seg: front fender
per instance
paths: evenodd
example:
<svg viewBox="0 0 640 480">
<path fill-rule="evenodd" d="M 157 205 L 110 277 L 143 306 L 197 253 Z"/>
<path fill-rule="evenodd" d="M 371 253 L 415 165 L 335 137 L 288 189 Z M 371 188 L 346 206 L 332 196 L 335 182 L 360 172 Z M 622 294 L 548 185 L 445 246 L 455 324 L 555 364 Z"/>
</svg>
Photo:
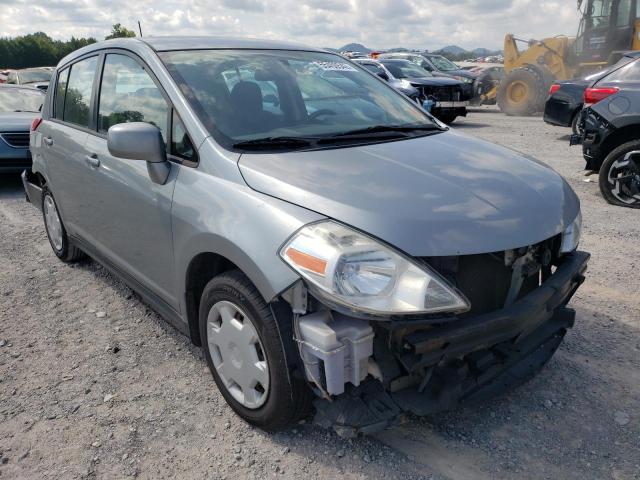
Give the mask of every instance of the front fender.
<svg viewBox="0 0 640 480">
<path fill-rule="evenodd" d="M 182 168 L 175 188 L 172 211 L 175 260 L 178 276 L 177 295 L 181 300 L 182 312 L 186 311 L 185 293 L 187 273 L 191 260 L 200 254 L 209 252 L 220 255 L 232 262 L 251 280 L 267 302 L 296 281 L 300 277 L 278 257 L 278 249 L 296 230 L 308 223 L 325 218 L 317 213 L 254 191 L 245 185 L 217 177 L 196 169 Z"/>
</svg>

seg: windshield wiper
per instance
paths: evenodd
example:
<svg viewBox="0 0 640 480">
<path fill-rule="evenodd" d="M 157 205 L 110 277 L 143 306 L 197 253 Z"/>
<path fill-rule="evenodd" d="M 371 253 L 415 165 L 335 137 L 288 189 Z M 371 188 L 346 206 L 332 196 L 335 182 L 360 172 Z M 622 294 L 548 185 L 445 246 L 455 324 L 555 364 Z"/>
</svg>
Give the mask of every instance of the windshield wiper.
<svg viewBox="0 0 640 480">
<path fill-rule="evenodd" d="M 274 149 L 303 148 L 312 146 L 315 139 L 298 137 L 288 137 L 283 136 L 279 137 L 267 137 L 248 140 L 238 142 L 232 145 L 235 148 L 260 150 L 265 149 Z"/>
<path fill-rule="evenodd" d="M 365 128 L 340 133 L 333 135 L 327 138 L 359 136 L 358 137 L 365 135 L 374 134 L 394 133 L 403 134 L 418 131 L 442 131 L 444 129 L 434 124 L 432 125 L 377 125 Z"/>
<path fill-rule="evenodd" d="M 22 113 L 39 113 L 38 111 L 28 110 L 24 110 L 16 109 L 18 110 L 13 110 L 13 112 Z"/>
</svg>

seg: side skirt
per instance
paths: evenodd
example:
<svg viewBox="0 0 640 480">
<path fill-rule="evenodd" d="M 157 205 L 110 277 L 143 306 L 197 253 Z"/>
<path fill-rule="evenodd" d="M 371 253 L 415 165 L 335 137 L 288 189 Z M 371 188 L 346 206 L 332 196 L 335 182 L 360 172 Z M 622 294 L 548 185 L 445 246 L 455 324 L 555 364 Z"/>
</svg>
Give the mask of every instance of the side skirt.
<svg viewBox="0 0 640 480">
<path fill-rule="evenodd" d="M 111 262 L 98 253 L 92 246 L 85 242 L 77 236 L 74 236 L 70 239 L 82 250 L 93 259 L 105 267 L 115 276 L 121 280 L 134 291 L 155 311 L 167 322 L 183 334 L 190 337 L 190 335 L 188 323 L 181 318 L 180 314 L 161 298 L 150 290 L 137 280 L 117 267 Z"/>
</svg>

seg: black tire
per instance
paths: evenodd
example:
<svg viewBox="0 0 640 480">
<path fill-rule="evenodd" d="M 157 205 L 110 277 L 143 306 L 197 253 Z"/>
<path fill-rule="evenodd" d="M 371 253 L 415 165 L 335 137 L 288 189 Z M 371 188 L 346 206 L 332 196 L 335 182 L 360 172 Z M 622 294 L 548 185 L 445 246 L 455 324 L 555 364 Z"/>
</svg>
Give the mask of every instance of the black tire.
<svg viewBox="0 0 640 480">
<path fill-rule="evenodd" d="M 631 208 L 640 208 L 640 198 L 633 198 L 636 196 L 640 197 L 640 154 L 630 161 L 635 161 L 635 170 L 637 177 L 631 180 L 632 183 L 626 185 L 616 193 L 616 187 L 621 188 L 620 182 L 610 182 L 609 177 L 614 175 L 619 168 L 615 165 L 617 161 L 623 160 L 626 154 L 633 151 L 640 151 L 640 140 L 635 140 L 626 143 L 615 149 L 607 155 L 599 171 L 599 185 L 601 193 L 607 202 L 613 205 Z M 621 198 L 626 200 L 625 202 Z"/>
<path fill-rule="evenodd" d="M 281 338 L 279 326 L 271 310 L 255 287 L 241 271 L 233 270 L 222 274 L 214 278 L 205 286 L 201 299 L 199 311 L 199 324 L 203 353 L 219 390 L 232 409 L 248 423 L 269 431 L 278 430 L 298 420 L 310 412 L 313 394 L 306 382 L 293 376 L 288 368 L 283 342 L 294 342 L 291 337 Z M 207 326 L 207 318 L 212 306 L 219 301 L 227 301 L 239 306 L 249 317 L 258 333 L 269 368 L 269 387 L 267 399 L 263 405 L 255 409 L 247 408 L 235 399 L 227 389 L 215 368 L 209 348 Z"/>
<path fill-rule="evenodd" d="M 581 110 L 579 109 L 574 115 L 572 119 L 571 126 L 572 133 L 576 135 L 581 135 L 582 133 L 582 129 L 581 129 L 579 124 L 581 115 Z"/>
<path fill-rule="evenodd" d="M 60 224 L 62 232 L 62 243 L 61 248 L 56 248 L 50 234 L 48 226 L 45 217 L 45 202 L 48 196 L 52 200 L 56 208 L 56 211 L 58 211 L 56 203 L 52 193 L 45 184 L 42 193 L 42 202 L 41 209 L 43 213 L 43 217 L 45 228 L 50 245 L 56 256 L 65 263 L 74 263 L 85 258 L 86 257 L 85 253 L 72 243 L 67 234 L 67 232 L 61 217 L 58 212 L 58 216 L 60 219 Z"/>
<path fill-rule="evenodd" d="M 458 116 L 457 114 L 453 113 L 440 113 L 434 116 L 444 123 L 449 125 L 453 123 Z"/>
<path fill-rule="evenodd" d="M 500 84 L 497 95 L 497 103 L 502 112 L 508 115 L 517 116 L 529 116 L 542 111 L 545 102 L 547 91 L 545 87 L 545 80 L 542 74 L 536 70 L 530 67 L 521 67 L 513 70 L 507 74 Z"/>
</svg>

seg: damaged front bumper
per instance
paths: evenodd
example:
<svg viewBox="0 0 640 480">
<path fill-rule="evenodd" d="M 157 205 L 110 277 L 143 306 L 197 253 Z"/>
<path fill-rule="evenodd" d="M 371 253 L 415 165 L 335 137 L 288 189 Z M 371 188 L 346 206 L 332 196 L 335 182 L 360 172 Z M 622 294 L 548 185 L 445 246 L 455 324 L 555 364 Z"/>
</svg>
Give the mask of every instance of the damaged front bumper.
<svg viewBox="0 0 640 480">
<path fill-rule="evenodd" d="M 367 376 L 356 386 L 348 385 L 344 394 L 316 400 L 316 423 L 335 430 L 344 437 L 376 431 L 391 425 L 403 412 L 426 415 L 494 396 L 524 382 L 536 374 L 551 357 L 560 344 L 567 330 L 573 326 L 576 311 L 565 306 L 584 280 L 584 274 L 590 254 L 583 252 L 574 252 L 564 256 L 554 272 L 540 286 L 506 308 L 489 313 L 471 317 L 421 320 L 373 322 L 376 333 L 372 358 L 377 374 Z"/>
</svg>

